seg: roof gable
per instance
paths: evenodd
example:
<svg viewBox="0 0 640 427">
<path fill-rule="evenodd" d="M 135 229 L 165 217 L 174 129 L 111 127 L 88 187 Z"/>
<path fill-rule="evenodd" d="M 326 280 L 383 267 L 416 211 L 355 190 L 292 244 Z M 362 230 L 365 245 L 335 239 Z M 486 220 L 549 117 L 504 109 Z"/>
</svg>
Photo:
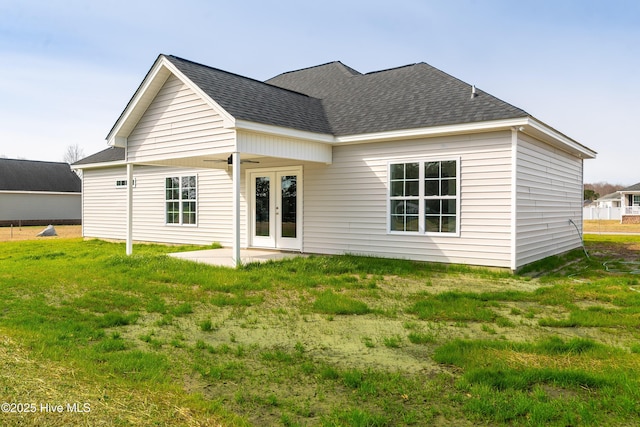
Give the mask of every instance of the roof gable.
<svg viewBox="0 0 640 427">
<path fill-rule="evenodd" d="M 170 76 L 174 75 L 186 84 L 219 114 L 222 116 L 226 126 L 230 127 L 234 126 L 234 118 L 226 111 L 214 100 L 205 93 L 198 85 L 194 83 L 179 70 L 163 55 L 160 54 L 112 128 L 106 138 L 111 146 L 115 146 L 124 147 L 126 139 L 130 134 L 164 85 Z"/>
<path fill-rule="evenodd" d="M 325 115 L 321 100 L 303 94 L 266 84 L 262 82 L 172 56 L 166 56 L 168 60 L 189 79 L 235 118 L 260 123 L 291 128 L 304 131 L 320 133 L 332 133 L 331 129 Z"/>
<path fill-rule="evenodd" d="M 68 192 L 73 192 L 77 193 L 81 192 L 81 179 L 72 171 L 67 163 L 6 159 L 0 159 L 0 191 Z"/>
</svg>

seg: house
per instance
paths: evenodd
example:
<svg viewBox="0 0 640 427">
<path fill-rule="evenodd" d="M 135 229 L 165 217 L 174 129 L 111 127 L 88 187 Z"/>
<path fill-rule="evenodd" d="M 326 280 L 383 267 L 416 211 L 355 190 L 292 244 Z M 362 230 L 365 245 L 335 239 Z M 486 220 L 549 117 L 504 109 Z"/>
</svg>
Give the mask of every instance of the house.
<svg viewBox="0 0 640 427">
<path fill-rule="evenodd" d="M 81 219 L 81 180 L 71 169 L 68 163 L 5 159 L 0 159 L 0 226 L 17 225 L 80 224 Z"/>
<path fill-rule="evenodd" d="M 626 224 L 636 224 L 640 223 L 640 182 L 631 186 L 618 191 L 622 209 L 623 209 L 621 223 Z"/>
<path fill-rule="evenodd" d="M 595 152 L 519 109 L 424 63 L 363 74 L 337 61 L 286 73 L 263 82 L 172 56 L 160 54 L 107 136 L 109 148 L 74 164 L 83 171 L 83 230 L 84 236 L 127 240 L 127 254 L 132 252 L 132 241 L 202 244 L 217 242 L 232 248 L 237 261 L 242 248 L 263 248 L 324 254 L 350 253 L 428 261 L 513 268 L 581 246 L 581 238 L 574 225 L 582 225 L 583 160 L 594 158 Z"/>
<path fill-rule="evenodd" d="M 621 197 L 619 192 L 614 192 L 599 198 L 593 201 L 587 201 L 584 206 L 583 211 L 583 219 L 588 220 L 620 220 L 622 215 L 621 202 Z"/>
<path fill-rule="evenodd" d="M 594 201 L 597 208 L 621 208 L 621 198 L 619 192 L 614 192 L 601 197 Z"/>
</svg>

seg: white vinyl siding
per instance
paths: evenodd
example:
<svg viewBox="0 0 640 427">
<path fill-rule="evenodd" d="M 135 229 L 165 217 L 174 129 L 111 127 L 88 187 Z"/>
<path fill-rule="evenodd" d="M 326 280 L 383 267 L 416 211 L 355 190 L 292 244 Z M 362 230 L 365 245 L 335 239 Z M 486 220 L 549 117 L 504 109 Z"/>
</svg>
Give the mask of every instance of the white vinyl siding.
<svg viewBox="0 0 640 427">
<path fill-rule="evenodd" d="M 223 127 L 223 117 L 178 78 L 172 75 L 167 80 L 137 124 L 129 136 L 127 142 L 129 160 L 136 162 L 160 161 L 164 160 L 232 152 L 235 142 L 235 131 Z"/>
<path fill-rule="evenodd" d="M 212 169 L 192 169 L 148 166 L 134 166 L 133 174 L 137 183 L 133 191 L 133 240 L 138 241 L 209 245 L 214 242 L 218 242 L 225 246 L 232 246 L 231 180 L 226 170 Z M 113 185 L 115 179 L 126 179 L 126 170 L 123 166 L 115 168 L 95 169 L 85 170 L 84 181 L 84 236 L 117 239 L 126 239 L 126 191 Z M 165 178 L 169 176 L 192 176 L 197 175 L 198 194 L 197 199 L 198 207 L 197 226 L 179 227 L 165 224 Z"/>
<path fill-rule="evenodd" d="M 255 155 L 260 155 L 285 159 L 326 163 L 331 163 L 332 159 L 332 145 L 319 142 L 301 140 L 279 136 L 262 134 L 253 132 L 239 131 L 237 134 L 237 147 L 240 152 Z"/>
<path fill-rule="evenodd" d="M 113 182 L 126 180 L 126 173 L 125 166 L 115 168 L 95 169 L 83 169 L 83 194 L 82 198 L 83 224 L 83 236 L 113 239 L 126 239 L 126 201 L 127 196 L 126 187 L 116 187 Z"/>
<path fill-rule="evenodd" d="M 241 247 L 247 246 L 247 169 L 303 166 L 303 214 L 302 247 L 303 252 L 329 254 L 348 253 L 429 261 L 512 268 L 512 202 L 516 200 L 518 213 L 515 219 L 517 266 L 577 247 L 581 242 L 569 218 L 581 226 L 582 163 L 579 159 L 519 133 L 516 155 L 518 171 L 517 180 L 512 178 L 512 132 L 506 131 L 469 135 L 333 146 L 333 164 L 260 157 L 259 164 L 245 163 L 241 171 Z M 200 244 L 207 245 L 217 241 L 226 246 L 232 246 L 232 195 L 231 168 L 225 165 L 218 169 L 204 169 L 135 165 L 133 173 L 136 185 L 133 191 L 133 240 L 138 241 Z M 389 233 L 389 164 L 457 159 L 459 200 L 457 237 L 448 234 Z M 114 181 L 126 179 L 125 166 L 103 169 L 84 170 L 84 236 L 124 239 L 126 223 L 126 191 L 115 187 Z M 177 227 L 165 224 L 165 177 L 197 175 L 197 226 Z M 517 184 L 517 195 L 511 194 L 514 180 Z"/>
<path fill-rule="evenodd" d="M 573 220 L 581 229 L 582 223 L 582 160 L 576 157 L 537 141 L 519 133 L 517 157 L 518 172 L 517 179 L 517 206 L 516 233 L 517 251 L 516 268 L 539 259 L 567 251 L 580 246 L 580 237 L 575 227 L 569 220 Z"/>
<path fill-rule="evenodd" d="M 333 165 L 307 164 L 304 170 L 304 251 L 314 253 L 353 253 L 431 261 L 510 267 L 511 147 L 510 131 L 474 135 L 339 146 L 334 147 Z M 459 158 L 460 218 L 460 237 L 405 233 L 387 234 L 388 162 L 399 163 L 428 158 L 443 159 Z"/>
</svg>

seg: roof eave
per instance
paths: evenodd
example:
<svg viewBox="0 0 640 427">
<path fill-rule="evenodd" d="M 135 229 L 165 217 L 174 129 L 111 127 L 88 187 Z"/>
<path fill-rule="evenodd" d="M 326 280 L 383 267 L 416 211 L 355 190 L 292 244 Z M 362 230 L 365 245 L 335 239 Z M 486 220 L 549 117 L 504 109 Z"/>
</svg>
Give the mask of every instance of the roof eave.
<svg viewBox="0 0 640 427">
<path fill-rule="evenodd" d="M 541 122 L 529 116 L 525 117 L 466 123 L 397 130 L 362 134 L 339 136 L 335 138 L 335 144 L 351 144 L 388 141 L 426 137 L 432 137 L 461 134 L 509 130 L 513 128 L 517 128 L 526 133 L 543 140 L 551 145 L 582 158 L 588 159 L 595 158 L 597 153 Z"/>
<path fill-rule="evenodd" d="M 299 139 L 318 142 L 331 144 L 335 142 L 335 137 L 331 134 L 313 132 L 273 125 L 266 124 L 245 120 L 237 119 L 234 128 L 237 130 L 241 130 L 266 134 L 290 138 Z"/>
<path fill-rule="evenodd" d="M 532 117 L 528 117 L 528 122 L 525 128 L 525 133 L 528 130 L 536 136 L 544 140 L 554 146 L 584 159 L 592 159 L 596 158 L 597 152 L 585 146 L 542 122 Z"/>
<path fill-rule="evenodd" d="M 108 167 L 121 166 L 126 166 L 127 163 L 126 160 L 117 160 L 119 161 L 98 162 L 94 163 L 80 164 L 75 164 L 71 165 L 71 169 L 75 170 L 92 169 L 104 168 Z"/>
<path fill-rule="evenodd" d="M 507 130 L 515 126 L 523 126 L 527 124 L 527 117 L 517 118 L 467 123 L 451 124 L 418 128 L 404 129 L 371 133 L 339 136 L 335 138 L 337 144 L 351 144 L 371 142 L 378 142 L 427 137 L 433 137 L 460 134 Z"/>
</svg>

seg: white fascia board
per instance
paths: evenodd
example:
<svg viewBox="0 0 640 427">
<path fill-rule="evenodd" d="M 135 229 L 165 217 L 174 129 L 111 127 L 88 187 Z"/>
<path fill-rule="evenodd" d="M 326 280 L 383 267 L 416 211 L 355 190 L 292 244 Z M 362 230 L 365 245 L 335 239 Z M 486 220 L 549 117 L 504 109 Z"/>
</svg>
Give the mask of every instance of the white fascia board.
<svg viewBox="0 0 640 427">
<path fill-rule="evenodd" d="M 109 145 L 117 146 L 120 141 L 116 141 L 116 137 L 122 137 L 126 138 L 129 135 L 119 135 L 125 123 L 127 123 L 134 111 L 139 107 L 141 107 L 141 102 L 149 90 L 152 85 L 160 79 L 166 80 L 167 76 L 166 73 L 161 75 L 161 72 L 163 68 L 163 60 L 167 61 L 163 56 L 159 56 L 155 63 L 147 74 L 120 116 L 110 131 L 106 138 Z M 152 101 L 148 100 L 148 104 Z"/>
<path fill-rule="evenodd" d="M 555 142 L 554 145 L 568 152 L 577 153 L 580 157 L 588 159 L 595 158 L 597 153 L 532 117 L 528 116 L 519 118 L 439 126 L 372 133 L 335 137 L 335 144 L 352 144 L 429 137 L 469 133 L 497 131 L 523 127 L 522 132 L 533 131 L 543 135 L 550 140 Z"/>
<path fill-rule="evenodd" d="M 123 135 L 122 131 L 129 120 L 137 120 L 134 113 L 138 110 L 142 110 L 140 116 L 151 103 L 171 72 L 199 96 L 213 109 L 223 117 L 223 125 L 231 129 L 234 125 L 236 119 L 232 116 L 173 65 L 165 56 L 161 55 L 156 61 L 135 93 L 133 97 L 107 136 L 108 145 L 122 147 L 126 146 L 126 138 L 129 136 L 127 130 Z M 134 126 L 129 127 L 132 130 Z"/>
<path fill-rule="evenodd" d="M 591 159 L 595 158 L 598 153 L 581 144 L 532 117 L 528 118 L 528 126 L 538 131 L 555 140 L 572 152 L 578 152 L 582 158 Z"/>
<path fill-rule="evenodd" d="M 337 144 L 348 144 L 372 142 L 406 139 L 425 137 L 431 137 L 454 134 L 491 131 L 500 130 L 505 130 L 515 126 L 522 126 L 527 124 L 527 117 L 521 118 L 502 120 L 439 126 L 380 132 L 345 136 L 340 136 L 335 138 Z"/>
<path fill-rule="evenodd" d="M 303 139 L 335 145 L 363 143 L 437 136 L 451 134 L 509 129 L 515 126 L 522 126 L 527 124 L 527 117 L 507 120 L 441 126 L 390 131 L 343 136 L 335 136 L 328 134 L 321 134 L 242 120 L 236 120 L 236 129 L 263 133 L 299 139 Z"/>
<path fill-rule="evenodd" d="M 317 142 L 331 144 L 335 143 L 336 139 L 332 134 L 324 134 L 298 130 L 290 128 L 264 124 L 239 119 L 235 121 L 235 130 L 244 130 L 290 138 L 307 140 Z"/>
<path fill-rule="evenodd" d="M 111 167 L 118 166 L 124 166 L 128 163 L 124 160 L 120 160 L 120 161 L 93 163 L 75 165 L 71 165 L 71 169 L 75 170 L 90 169 L 94 169 Z"/>
</svg>

